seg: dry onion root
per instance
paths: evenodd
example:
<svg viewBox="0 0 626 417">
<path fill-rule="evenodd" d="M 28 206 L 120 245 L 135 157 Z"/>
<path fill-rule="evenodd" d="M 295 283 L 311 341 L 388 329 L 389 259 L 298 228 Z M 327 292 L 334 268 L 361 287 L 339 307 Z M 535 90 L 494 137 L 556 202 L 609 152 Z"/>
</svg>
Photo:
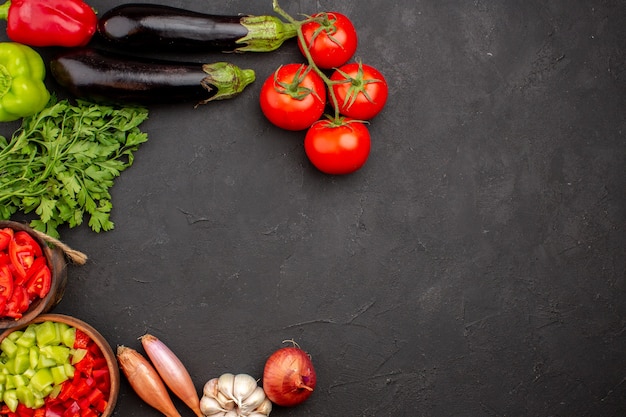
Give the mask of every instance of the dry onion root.
<svg viewBox="0 0 626 417">
<path fill-rule="evenodd" d="M 150 364 L 146 358 L 134 349 L 123 346 L 118 346 L 117 351 L 117 357 L 120 368 L 123 372 L 131 386 L 142 400 L 168 417 L 181 417 L 174 405 L 163 382 L 154 367 Z"/>
<path fill-rule="evenodd" d="M 266 396 L 262 388 L 257 385 L 257 381 L 249 375 L 245 374 L 240 374 L 234 375 L 230 373 L 226 373 L 217 378 L 213 378 L 206 383 L 203 390 L 203 396 L 200 401 L 200 408 L 203 414 L 207 417 L 265 417 L 270 414 L 272 407 L 272 403 Z"/>
</svg>

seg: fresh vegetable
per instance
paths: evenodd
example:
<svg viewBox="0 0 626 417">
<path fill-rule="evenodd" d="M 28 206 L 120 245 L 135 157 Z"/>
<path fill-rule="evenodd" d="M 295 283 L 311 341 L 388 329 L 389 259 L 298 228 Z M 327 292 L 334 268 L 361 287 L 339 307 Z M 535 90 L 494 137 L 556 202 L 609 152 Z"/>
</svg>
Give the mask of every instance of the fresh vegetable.
<svg viewBox="0 0 626 417">
<path fill-rule="evenodd" d="M 60 322 L 44 321 L 40 323 L 29 324 L 25 329 L 11 332 L 0 344 L 0 367 L 1 375 L 0 390 L 4 404 L 0 411 L 0 415 L 33 416 L 82 416 L 97 417 L 106 409 L 110 392 L 110 377 L 106 361 L 98 345 L 79 329 Z M 66 410 L 74 410 L 71 414 Z"/>
<path fill-rule="evenodd" d="M 351 118 L 362 120 L 368 120 L 373 118 L 382 110 L 386 103 L 388 96 L 388 85 L 383 75 L 375 67 L 360 63 L 350 63 L 340 67 L 332 74 L 330 78 L 333 82 L 332 87 L 337 98 L 340 113 Z"/>
<path fill-rule="evenodd" d="M 298 41 L 298 45 L 302 53 L 306 55 L 308 50 L 313 60 L 318 67 L 324 69 L 329 69 L 341 66 L 351 59 L 356 51 L 358 42 L 357 33 L 351 20 L 343 14 L 336 12 L 323 12 L 314 15 L 306 20 L 301 26 L 302 37 Z"/>
<path fill-rule="evenodd" d="M 268 52 L 279 48 L 285 40 L 296 36 L 295 25 L 286 23 L 273 16 L 251 16 L 247 15 L 229 16 L 211 15 L 164 5 L 131 3 L 117 6 L 103 14 L 98 22 L 98 32 L 105 39 L 111 42 L 119 49 L 127 50 L 156 51 L 164 50 L 205 52 L 210 51 L 233 52 Z"/>
<path fill-rule="evenodd" d="M 19 210 L 28 213 L 33 211 L 40 217 L 31 221 L 30 226 L 51 236 L 58 236 L 57 226 L 67 223 L 71 228 L 81 224 L 85 215 L 89 215 L 89 226 L 96 232 L 113 229 L 114 225 L 110 218 L 112 206 L 109 190 L 115 178 L 133 163 L 134 153 L 148 136 L 137 127 L 148 117 L 148 110 L 137 107 L 126 107 L 118 108 L 79 101 L 74 105 L 65 100 L 59 101 L 52 100 L 49 106 L 37 114 L 23 119 L 21 128 L 15 132 L 10 141 L 0 136 L 0 219 L 5 220 Z"/>
<path fill-rule="evenodd" d="M 327 120 L 317 120 L 309 125 L 305 138 L 305 151 L 312 164 L 323 172 L 335 175 L 351 173 L 361 168 L 368 158 L 371 145 L 370 133 L 364 123 L 368 120 L 345 116 L 342 111 L 352 114 L 372 117 L 380 111 L 385 104 L 388 87 L 381 74 L 379 78 L 370 78 L 370 67 L 359 63 L 360 72 L 350 75 L 351 67 L 347 66 L 332 79 L 321 70 L 344 65 L 353 56 L 357 46 L 357 37 L 352 22 L 344 15 L 334 12 L 319 13 L 298 22 L 280 7 L 277 0 L 273 0 L 273 10 L 297 28 L 298 45 L 307 60 L 308 68 L 320 77 L 328 93 L 329 102 L 335 114 L 327 116 Z M 361 95 L 368 101 L 367 105 L 363 104 Z M 380 79 L 379 88 L 374 88 Z"/>
<path fill-rule="evenodd" d="M 87 4 L 81 0 L 10 0 L 0 6 L 0 19 L 7 20 L 7 35 L 12 41 L 36 47 L 58 46 L 69 47 L 84 46 L 90 41 L 96 31 L 97 17 L 93 9 Z"/>
<path fill-rule="evenodd" d="M 322 172 L 333 175 L 349 174 L 361 168 L 367 160 L 370 152 L 371 142 L 369 131 L 363 123 L 348 119 L 339 119 L 337 120 L 320 120 L 313 124 L 306 134 L 304 144 L 306 155 L 313 165 Z"/>
<path fill-rule="evenodd" d="M 180 417 L 168 393 L 165 385 L 156 370 L 145 357 L 135 350 L 131 348 L 120 345 L 117 349 L 117 358 L 120 368 L 126 377 L 129 383 L 133 389 L 143 401 L 163 414 L 168 417 Z"/>
<path fill-rule="evenodd" d="M 326 101 L 326 87 L 321 77 L 307 65 L 294 63 L 282 66 L 266 79 L 261 88 L 260 99 L 261 110 L 270 122 L 279 127 L 288 130 L 302 130 L 309 127 L 323 115 Z"/>
<path fill-rule="evenodd" d="M 254 71 L 249 69 L 241 69 L 231 63 L 221 62 L 209 64 L 184 63 L 171 61 L 134 58 L 89 48 L 82 48 L 62 52 L 50 62 L 51 73 L 58 83 L 69 90 L 74 96 L 85 99 L 123 103 L 145 104 L 159 102 L 168 103 L 178 101 L 198 101 L 201 105 L 210 101 L 232 98 L 240 94 L 247 85 L 254 81 L 255 77 Z"/>
<path fill-rule="evenodd" d="M 74 368 L 74 376 L 68 376 L 68 380 L 62 383 L 60 390 L 54 390 L 52 394 L 46 398 L 45 404 L 46 416 L 66 416 L 62 413 L 76 413 L 68 415 L 74 416 L 78 415 L 92 417 L 100 416 L 108 408 L 111 391 L 111 380 L 107 362 L 102 352 L 96 343 L 84 332 L 78 328 L 74 329 L 74 341 L 71 358 L 71 363 Z M 52 373 L 55 379 L 54 367 Z M 66 336 L 71 338 L 71 333 Z"/>
<path fill-rule="evenodd" d="M 200 400 L 191 377 L 181 360 L 162 341 L 149 333 L 141 337 L 141 343 L 150 360 L 167 387 L 190 408 L 191 408 L 198 417 L 204 416 L 200 409 Z"/>
<path fill-rule="evenodd" d="M 267 359 L 264 369 L 262 384 L 267 397 L 274 403 L 281 406 L 293 406 L 301 403 L 311 396 L 315 388 L 317 379 L 315 371 L 310 357 L 305 351 L 301 349 L 294 343 L 294 346 L 286 347 L 280 349 L 276 351 Z"/>
<path fill-rule="evenodd" d="M 14 121 L 41 111 L 49 101 L 50 95 L 44 83 L 46 71 L 43 60 L 37 52 L 28 46 L 13 42 L 0 42 L 0 122 Z"/>
<path fill-rule="evenodd" d="M 251 376 L 247 374 L 240 374 L 224 373 L 220 377 L 209 380 L 203 387 L 203 396 L 200 402 L 200 407 L 203 414 L 207 417 L 248 417 L 259 417 L 268 416 L 272 409 L 272 403 L 267 397 L 263 389 L 257 385 L 257 381 Z"/>
<path fill-rule="evenodd" d="M 32 302 L 39 298 L 43 298 L 50 292 L 52 277 L 50 268 L 40 245 L 26 231 L 14 231 L 10 228 L 2 228 L 0 232 L 0 240 L 8 239 L 6 246 L 0 250 L 0 317 L 21 318 Z"/>
</svg>

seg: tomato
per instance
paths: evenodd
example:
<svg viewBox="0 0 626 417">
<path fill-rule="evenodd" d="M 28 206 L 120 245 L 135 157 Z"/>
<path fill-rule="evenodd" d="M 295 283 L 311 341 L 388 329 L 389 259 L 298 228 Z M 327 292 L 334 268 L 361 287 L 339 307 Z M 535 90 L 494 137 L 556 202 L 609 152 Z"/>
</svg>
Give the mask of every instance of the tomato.
<svg viewBox="0 0 626 417">
<path fill-rule="evenodd" d="M 0 265 L 0 296 L 6 299 L 10 299 L 13 292 L 14 284 L 13 276 L 9 267 L 6 263 L 5 265 Z"/>
<path fill-rule="evenodd" d="M 325 173 L 335 175 L 339 175 L 351 173 L 361 168 L 366 161 L 369 155 L 371 144 L 370 134 L 365 124 L 355 120 L 345 119 L 338 122 L 330 120 L 321 120 L 313 124 L 306 134 L 304 145 L 307 157 L 316 168 Z"/>
<path fill-rule="evenodd" d="M 42 256 L 42 250 L 38 243 L 25 231 L 19 231 L 15 233 L 13 238 L 9 244 L 9 256 L 18 276 L 24 278 L 28 270 L 33 264 L 36 257 Z"/>
<path fill-rule="evenodd" d="M 36 263 L 40 260 L 45 261 L 32 268 L 28 275 L 28 280 L 26 283 L 27 292 L 32 299 L 37 298 L 35 297 L 43 298 L 47 295 L 51 287 L 51 272 L 44 257 L 37 258 Z"/>
<path fill-rule="evenodd" d="M 12 229 L 8 228 L 3 228 L 5 229 L 0 229 L 0 251 L 4 251 L 8 246 L 13 237 L 13 233 Z"/>
<path fill-rule="evenodd" d="M 30 304 L 28 295 L 26 289 L 22 286 L 15 286 L 13 290 L 12 296 L 8 300 L 3 315 L 9 317 L 18 319 L 22 317 L 22 313 L 27 310 Z"/>
<path fill-rule="evenodd" d="M 362 120 L 368 120 L 374 117 L 382 110 L 386 103 L 388 96 L 388 85 L 383 75 L 374 67 L 360 63 L 349 63 L 339 68 L 332 74 L 330 78 L 333 83 L 332 88 L 338 102 L 340 113 L 351 118 Z"/>
<path fill-rule="evenodd" d="M 270 122 L 283 129 L 296 131 L 305 129 L 309 127 L 320 118 L 324 111 L 326 100 L 326 89 L 325 84 L 321 77 L 308 66 L 303 64 L 292 63 L 282 66 L 264 82 L 261 88 L 260 97 L 261 110 Z"/>
<path fill-rule="evenodd" d="M 342 14 L 337 12 L 323 12 L 314 15 L 302 24 L 301 28 L 305 43 L 313 61 L 319 68 L 328 69 L 338 67 L 344 64 L 353 56 L 356 51 L 358 42 L 357 34 L 353 24 L 349 18 Z M 303 45 L 299 38 L 298 43 L 301 52 L 306 56 L 304 45 Z"/>
</svg>

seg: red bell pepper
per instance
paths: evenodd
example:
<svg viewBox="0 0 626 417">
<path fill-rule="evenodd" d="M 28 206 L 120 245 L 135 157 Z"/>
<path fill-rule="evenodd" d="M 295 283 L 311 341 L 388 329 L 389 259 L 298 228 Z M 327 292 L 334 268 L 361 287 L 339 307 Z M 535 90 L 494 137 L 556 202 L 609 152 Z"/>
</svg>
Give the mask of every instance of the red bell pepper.
<svg viewBox="0 0 626 417">
<path fill-rule="evenodd" d="M 7 20 L 7 35 L 12 41 L 35 47 L 57 46 L 68 47 L 85 46 L 91 39 L 95 33 L 98 19 L 94 10 L 87 4 L 81 0 L 10 0 L 0 6 L 0 19 Z"/>
</svg>

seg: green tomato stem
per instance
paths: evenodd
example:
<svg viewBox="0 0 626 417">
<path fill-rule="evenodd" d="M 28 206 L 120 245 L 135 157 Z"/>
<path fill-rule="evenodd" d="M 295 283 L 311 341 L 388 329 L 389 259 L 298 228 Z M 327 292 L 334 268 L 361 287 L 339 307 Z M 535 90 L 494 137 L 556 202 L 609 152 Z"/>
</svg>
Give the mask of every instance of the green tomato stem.
<svg viewBox="0 0 626 417">
<path fill-rule="evenodd" d="M 307 22 L 307 19 L 300 21 L 295 19 L 291 16 L 279 5 L 278 0 L 273 0 L 273 8 L 274 12 L 281 16 L 296 27 L 297 36 L 298 40 L 302 46 L 302 49 L 308 64 L 315 73 L 318 74 L 328 88 L 328 92 L 334 112 L 334 121 L 338 121 L 341 117 L 339 111 L 338 101 L 334 92 L 333 86 L 335 83 L 315 64 L 310 51 L 303 34 L 302 29 L 303 24 Z"/>
</svg>

